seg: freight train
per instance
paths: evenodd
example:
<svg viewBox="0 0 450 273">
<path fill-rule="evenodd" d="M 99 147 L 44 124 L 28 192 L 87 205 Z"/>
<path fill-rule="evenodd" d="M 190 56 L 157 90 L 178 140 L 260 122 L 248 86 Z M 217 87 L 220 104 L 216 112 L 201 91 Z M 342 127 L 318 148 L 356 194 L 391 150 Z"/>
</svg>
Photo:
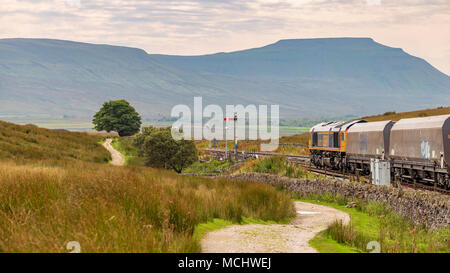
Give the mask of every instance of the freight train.
<svg viewBox="0 0 450 273">
<path fill-rule="evenodd" d="M 371 159 L 385 160 L 390 162 L 391 170 L 391 177 L 397 177 L 403 181 L 410 182 L 416 182 L 431 185 L 448 190 L 450 186 L 450 115 L 403 119 L 396 122 L 390 121 L 368 122 L 361 120 L 357 120 L 345 122 L 331 122 L 321 123 L 310 129 L 309 137 L 310 162 L 317 167 L 352 173 L 358 172 L 362 175 L 370 175 L 370 165 Z"/>
</svg>

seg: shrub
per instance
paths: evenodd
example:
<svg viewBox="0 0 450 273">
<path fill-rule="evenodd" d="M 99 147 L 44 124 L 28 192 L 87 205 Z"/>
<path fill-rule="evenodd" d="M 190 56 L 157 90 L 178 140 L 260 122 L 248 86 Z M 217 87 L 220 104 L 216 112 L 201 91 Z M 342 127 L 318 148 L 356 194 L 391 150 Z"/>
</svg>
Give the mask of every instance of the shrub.
<svg viewBox="0 0 450 273">
<path fill-rule="evenodd" d="M 386 112 L 382 115 L 388 116 L 386 115 L 394 115 L 397 113 L 394 111 L 388 111 L 390 112 Z"/>
<path fill-rule="evenodd" d="M 170 128 L 154 128 L 152 127 L 145 130 L 136 137 L 135 143 L 139 148 L 139 154 L 143 156 L 146 165 L 152 167 L 170 169 L 180 173 L 185 168 L 189 166 L 198 160 L 197 150 L 194 142 L 189 140 L 176 140 L 172 138 Z"/>
</svg>

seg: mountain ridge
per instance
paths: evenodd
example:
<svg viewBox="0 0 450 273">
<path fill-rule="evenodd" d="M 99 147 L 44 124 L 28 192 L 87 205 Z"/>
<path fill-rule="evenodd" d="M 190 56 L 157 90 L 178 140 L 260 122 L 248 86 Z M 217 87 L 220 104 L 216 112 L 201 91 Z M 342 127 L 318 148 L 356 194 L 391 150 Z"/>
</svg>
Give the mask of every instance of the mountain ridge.
<svg viewBox="0 0 450 273">
<path fill-rule="evenodd" d="M 262 47 L 224 53 L 190 56 L 151 54 L 139 48 L 48 39 L 0 39 L 0 116 L 46 117 L 63 116 L 88 118 L 100 107 L 103 101 L 122 98 L 129 100 L 148 119 L 170 115 L 170 108 L 179 103 L 191 105 L 195 96 L 202 96 L 205 104 L 279 104 L 282 116 L 297 118 L 352 114 L 363 115 L 395 109 L 399 111 L 439 106 L 450 103 L 450 77 L 436 69 L 423 59 L 411 55 L 399 48 L 390 47 L 377 43 L 371 38 L 284 39 Z"/>
</svg>

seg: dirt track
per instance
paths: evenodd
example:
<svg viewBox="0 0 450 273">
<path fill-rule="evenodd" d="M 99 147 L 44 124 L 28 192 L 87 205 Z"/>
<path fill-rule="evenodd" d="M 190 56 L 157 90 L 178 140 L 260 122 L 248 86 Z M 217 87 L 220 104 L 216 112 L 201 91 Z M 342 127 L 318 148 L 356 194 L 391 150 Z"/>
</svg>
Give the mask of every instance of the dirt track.
<svg viewBox="0 0 450 273">
<path fill-rule="evenodd" d="M 109 163 L 116 166 L 122 166 L 125 164 L 125 160 L 124 156 L 111 145 L 112 141 L 112 139 L 107 139 L 105 143 L 102 145 L 111 153 L 112 159 L 113 160 Z"/>
<path fill-rule="evenodd" d="M 204 253 L 313 253 L 317 251 L 308 244 L 308 241 L 314 237 L 319 232 L 327 228 L 330 224 L 336 220 L 348 223 L 350 219 L 349 215 L 343 212 L 330 207 L 301 202 L 295 202 L 297 217 L 291 223 L 284 225 L 258 225 L 254 224 L 246 225 L 236 225 L 208 233 L 202 241 L 202 249 Z"/>
</svg>

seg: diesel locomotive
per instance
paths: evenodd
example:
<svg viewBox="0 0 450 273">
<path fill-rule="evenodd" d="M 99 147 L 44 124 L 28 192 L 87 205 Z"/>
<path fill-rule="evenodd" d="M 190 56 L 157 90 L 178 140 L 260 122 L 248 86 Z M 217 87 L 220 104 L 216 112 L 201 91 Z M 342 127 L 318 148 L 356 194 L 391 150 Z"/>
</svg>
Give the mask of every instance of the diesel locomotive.
<svg viewBox="0 0 450 273">
<path fill-rule="evenodd" d="M 321 123 L 310 129 L 309 137 L 310 163 L 317 167 L 354 173 L 358 172 L 363 175 L 370 175 L 370 164 L 371 158 L 390 161 L 391 171 L 391 177 L 395 176 L 404 181 L 411 182 L 417 182 L 435 186 L 446 189 L 450 189 L 450 181 L 449 177 L 450 169 L 450 115 L 403 119 L 396 122 L 390 121 L 368 122 L 361 120 L 342 122 L 331 122 Z"/>
</svg>

